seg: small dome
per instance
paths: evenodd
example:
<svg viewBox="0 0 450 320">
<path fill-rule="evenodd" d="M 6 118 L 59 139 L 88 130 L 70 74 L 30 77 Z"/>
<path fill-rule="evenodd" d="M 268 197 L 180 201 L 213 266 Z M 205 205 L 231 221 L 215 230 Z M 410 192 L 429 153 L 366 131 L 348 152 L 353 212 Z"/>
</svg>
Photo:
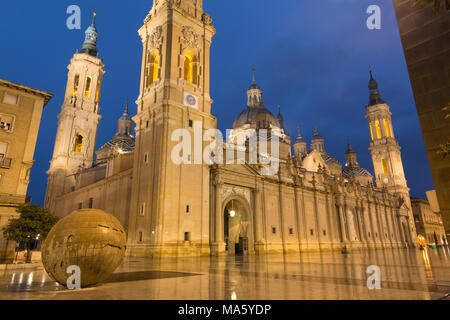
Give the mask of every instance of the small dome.
<svg viewBox="0 0 450 320">
<path fill-rule="evenodd" d="M 279 121 L 269 110 L 264 107 L 257 107 L 259 108 L 252 107 L 248 107 L 243 111 L 242 111 L 236 119 L 233 125 L 233 129 L 237 129 L 247 124 L 254 125 L 258 124 L 256 119 L 258 114 L 265 114 L 269 115 L 269 120 L 271 124 L 277 127 L 280 127 Z"/>
</svg>

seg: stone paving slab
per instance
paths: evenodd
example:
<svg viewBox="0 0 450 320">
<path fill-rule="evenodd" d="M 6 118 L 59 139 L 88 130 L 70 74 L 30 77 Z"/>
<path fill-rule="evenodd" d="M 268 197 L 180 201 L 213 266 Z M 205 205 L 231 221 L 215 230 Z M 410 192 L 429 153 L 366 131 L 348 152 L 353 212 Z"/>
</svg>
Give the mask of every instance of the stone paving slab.
<svg viewBox="0 0 450 320">
<path fill-rule="evenodd" d="M 119 300 L 123 299 L 138 300 L 272 300 L 414 300 L 447 299 L 450 292 L 450 252 L 446 247 L 435 250 L 428 250 L 426 256 L 419 250 L 396 249 L 353 252 L 345 256 L 335 252 L 261 256 L 181 258 L 127 258 L 114 274 L 104 282 L 92 288 L 70 291 L 52 281 L 43 270 L 12 270 L 0 272 L 0 299 L 91 300 Z M 381 290 L 371 290 L 367 288 L 367 268 L 371 265 L 379 265 L 381 272 Z"/>
</svg>

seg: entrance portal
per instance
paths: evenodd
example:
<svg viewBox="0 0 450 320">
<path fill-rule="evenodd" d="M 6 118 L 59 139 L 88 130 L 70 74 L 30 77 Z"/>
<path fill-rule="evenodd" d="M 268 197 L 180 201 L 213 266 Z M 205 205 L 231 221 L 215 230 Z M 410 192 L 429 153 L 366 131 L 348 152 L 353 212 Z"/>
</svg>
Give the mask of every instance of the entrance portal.
<svg viewBox="0 0 450 320">
<path fill-rule="evenodd" d="M 224 212 L 224 237 L 226 245 L 226 250 L 228 254 L 233 255 L 247 255 L 249 248 L 249 221 L 247 212 L 243 204 L 238 200 L 231 200 L 226 206 Z"/>
</svg>

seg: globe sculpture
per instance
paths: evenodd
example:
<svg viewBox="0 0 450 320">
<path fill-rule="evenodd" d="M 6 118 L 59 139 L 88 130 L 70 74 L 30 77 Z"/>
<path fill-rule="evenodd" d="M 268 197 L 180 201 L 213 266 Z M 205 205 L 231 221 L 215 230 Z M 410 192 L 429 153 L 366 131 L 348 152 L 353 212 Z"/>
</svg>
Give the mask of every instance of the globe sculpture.
<svg viewBox="0 0 450 320">
<path fill-rule="evenodd" d="M 78 210 L 60 220 L 50 231 L 42 247 L 42 261 L 45 269 L 50 276 L 61 285 L 67 286 L 67 280 L 72 274 L 68 272 L 68 267 L 73 266 L 79 267 L 80 272 L 81 288 L 85 288 L 97 284 L 110 276 L 122 262 L 126 249 L 126 233 L 118 220 L 113 216 L 101 210 L 91 209 Z"/>
</svg>

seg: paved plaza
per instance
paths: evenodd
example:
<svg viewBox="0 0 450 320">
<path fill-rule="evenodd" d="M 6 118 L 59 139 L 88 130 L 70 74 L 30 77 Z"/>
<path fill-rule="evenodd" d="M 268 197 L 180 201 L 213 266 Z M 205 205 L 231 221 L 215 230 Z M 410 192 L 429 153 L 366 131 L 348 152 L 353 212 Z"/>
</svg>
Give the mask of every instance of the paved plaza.
<svg viewBox="0 0 450 320">
<path fill-rule="evenodd" d="M 402 249 L 354 251 L 346 255 L 339 252 L 305 253 L 298 255 L 236 256 L 189 258 L 165 258 L 151 259 L 127 258 L 111 277 L 102 283 L 92 288 L 72 291 L 67 290 L 50 279 L 43 269 L 33 270 L 0 270 L 0 299 L 41 299 L 62 300 L 71 299 L 94 300 L 98 299 L 203 300 L 306 300 L 377 299 L 444 299 L 450 291 L 450 251 L 447 247 L 423 251 Z M 372 265 L 378 265 L 381 270 L 381 290 L 368 290 L 366 269 Z"/>
</svg>

